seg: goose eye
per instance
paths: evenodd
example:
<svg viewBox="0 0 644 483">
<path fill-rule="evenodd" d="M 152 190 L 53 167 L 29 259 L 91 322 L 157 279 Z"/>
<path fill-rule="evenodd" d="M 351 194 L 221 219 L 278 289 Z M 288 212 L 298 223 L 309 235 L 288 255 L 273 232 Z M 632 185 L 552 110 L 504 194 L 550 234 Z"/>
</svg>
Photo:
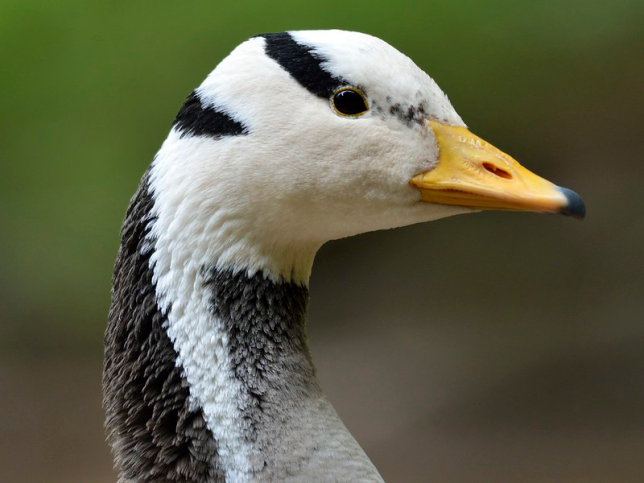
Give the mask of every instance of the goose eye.
<svg viewBox="0 0 644 483">
<path fill-rule="evenodd" d="M 369 109 L 364 95 L 358 90 L 351 88 L 343 88 L 335 93 L 332 100 L 333 107 L 338 114 L 345 116 L 359 116 L 365 113 Z"/>
</svg>

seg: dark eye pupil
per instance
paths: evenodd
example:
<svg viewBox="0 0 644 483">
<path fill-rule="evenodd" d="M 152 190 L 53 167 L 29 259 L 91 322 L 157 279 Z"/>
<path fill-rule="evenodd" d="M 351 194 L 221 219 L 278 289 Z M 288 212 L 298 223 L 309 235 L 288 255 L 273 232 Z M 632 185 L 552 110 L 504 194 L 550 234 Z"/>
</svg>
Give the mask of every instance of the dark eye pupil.
<svg viewBox="0 0 644 483">
<path fill-rule="evenodd" d="M 336 109 L 341 113 L 348 115 L 355 115 L 360 114 L 366 111 L 367 107 L 363 98 L 360 94 L 352 90 L 348 89 L 336 93 L 334 97 L 334 104 Z"/>
</svg>

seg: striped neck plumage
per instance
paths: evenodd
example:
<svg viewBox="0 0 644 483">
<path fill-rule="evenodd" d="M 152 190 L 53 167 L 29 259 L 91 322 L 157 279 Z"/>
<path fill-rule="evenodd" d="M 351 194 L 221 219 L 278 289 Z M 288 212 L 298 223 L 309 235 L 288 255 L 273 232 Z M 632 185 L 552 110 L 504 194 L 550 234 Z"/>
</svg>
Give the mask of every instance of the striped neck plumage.
<svg viewBox="0 0 644 483">
<path fill-rule="evenodd" d="M 170 481 L 288 481 L 291 474 L 318 475 L 321 482 L 332 476 L 378 478 L 376 471 L 344 426 L 319 387 L 309 353 L 305 327 L 308 292 L 306 284 L 269 275 L 260 270 L 224 268 L 208 257 L 211 240 L 202 232 L 192 232 L 184 220 L 181 232 L 189 239 L 203 241 L 186 248 L 171 222 L 180 220 L 182 209 L 173 213 L 158 209 L 163 198 L 154 185 L 154 165 L 145 177 L 132 202 L 123 229 L 123 239 L 115 272 L 113 301 L 106 344 L 105 399 L 110 437 L 124 481 L 140 481 L 141 474 Z"/>
</svg>

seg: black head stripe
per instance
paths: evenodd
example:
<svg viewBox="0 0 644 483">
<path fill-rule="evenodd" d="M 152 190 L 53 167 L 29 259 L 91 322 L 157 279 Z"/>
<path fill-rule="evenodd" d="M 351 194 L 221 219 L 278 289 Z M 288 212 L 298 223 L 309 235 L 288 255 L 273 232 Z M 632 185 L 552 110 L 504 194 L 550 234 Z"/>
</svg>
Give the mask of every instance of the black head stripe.
<svg viewBox="0 0 644 483">
<path fill-rule="evenodd" d="M 296 42 L 288 32 L 282 33 L 272 33 L 259 35 L 265 39 L 265 50 L 267 55 L 273 59 L 293 77 L 300 84 L 316 96 L 328 98 L 340 87 L 350 83 L 339 77 L 334 76 L 322 67 L 321 63 L 325 60 L 310 47 Z"/>
<path fill-rule="evenodd" d="M 188 97 L 176 117 L 173 126 L 181 132 L 181 137 L 190 136 L 203 136 L 218 137 L 247 134 L 248 132 L 245 126 L 225 113 L 209 106 L 204 106 L 195 90 Z"/>
</svg>

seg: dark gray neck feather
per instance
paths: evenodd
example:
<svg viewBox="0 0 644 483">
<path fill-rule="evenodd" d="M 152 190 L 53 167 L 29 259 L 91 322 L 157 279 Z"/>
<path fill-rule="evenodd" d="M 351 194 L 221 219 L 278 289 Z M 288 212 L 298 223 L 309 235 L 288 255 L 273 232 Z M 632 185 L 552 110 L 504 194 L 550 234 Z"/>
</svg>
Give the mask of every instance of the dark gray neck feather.
<svg viewBox="0 0 644 483">
<path fill-rule="evenodd" d="M 159 308 L 150 260 L 155 248 L 148 235 L 155 221 L 151 214 L 154 201 L 149 188 L 149 176 L 146 172 L 139 189 L 131 201 L 122 230 L 122 240 L 113 276 L 113 294 L 106 335 L 103 381 L 107 433 L 122 481 L 226 482 L 226 473 L 218 452 L 218 443 L 207 425 L 202 408 L 190 405 L 189 386 L 181 367 L 177 365 L 177 352 L 166 331 L 167 315 Z M 237 398 L 245 440 L 259 449 L 266 467 L 284 456 L 271 455 L 271 448 L 280 431 L 298 424 L 291 416 L 295 405 L 323 398 L 309 353 L 305 327 L 308 292 L 306 287 L 294 283 L 276 282 L 263 275 L 203 268 L 203 282 L 212 295 L 210 308 L 213 319 L 220 320 L 226 338 L 232 378 L 238 381 L 242 389 Z"/>
<path fill-rule="evenodd" d="M 216 442 L 206 425 L 202 410 L 190 408 L 188 384 L 176 364 L 177 354 L 164 328 L 166 318 L 157 305 L 150 260 L 153 249 L 145 239 L 153 222 L 150 217 L 153 201 L 148 189 L 148 176 L 146 172 L 139 189 L 131 201 L 122 230 L 122 240 L 114 271 L 112 300 L 105 340 L 103 384 L 107 434 L 122 481 L 220 482 L 225 480 L 220 466 Z"/>
<path fill-rule="evenodd" d="M 271 434 L 270 429 L 278 428 L 289 405 L 313 397 L 320 397 L 322 393 L 316 381 L 314 367 L 309 354 L 306 332 L 306 314 L 308 298 L 308 289 L 298 284 L 284 282 L 276 283 L 260 273 L 250 277 L 244 272 L 234 273 L 230 270 L 209 269 L 206 282 L 212 293 L 211 313 L 221 321 L 228 341 L 229 359 L 233 375 L 241 384 L 239 409 L 246 424 L 246 437 L 249 442 L 271 444 L 270 440 L 261 442 L 261 434 Z"/>
</svg>

